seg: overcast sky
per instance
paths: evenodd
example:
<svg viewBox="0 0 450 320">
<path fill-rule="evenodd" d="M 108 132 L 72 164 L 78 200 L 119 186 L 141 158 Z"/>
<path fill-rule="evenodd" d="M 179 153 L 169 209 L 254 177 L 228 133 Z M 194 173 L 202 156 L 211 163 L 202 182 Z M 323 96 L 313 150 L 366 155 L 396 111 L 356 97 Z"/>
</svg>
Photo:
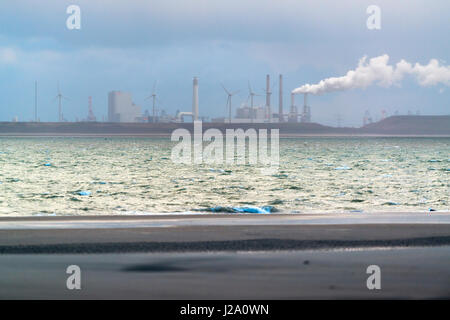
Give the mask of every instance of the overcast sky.
<svg viewBox="0 0 450 320">
<path fill-rule="evenodd" d="M 9 122 L 15 115 L 25 122 L 34 118 L 34 80 L 39 82 L 39 116 L 42 121 L 57 121 L 57 105 L 54 98 L 59 80 L 62 93 L 70 99 L 62 104 L 65 117 L 70 120 L 87 117 L 88 95 L 93 97 L 94 113 L 100 118 L 107 114 L 107 93 L 113 89 L 132 92 L 134 102 L 144 109 L 150 109 L 150 100 L 144 100 L 151 92 L 154 81 L 158 80 L 157 92 L 162 103 L 161 108 L 172 114 L 177 110 L 190 111 L 192 100 L 192 76 L 199 76 L 200 114 L 206 116 L 225 116 L 226 97 L 220 83 L 232 90 L 241 90 L 233 99 L 233 108 L 245 102 L 248 96 L 247 81 L 251 82 L 254 90 L 262 94 L 266 74 L 271 74 L 274 85 L 279 73 L 284 74 L 284 89 L 285 111 L 289 111 L 290 91 L 307 83 L 316 83 L 325 78 L 345 75 L 348 70 L 356 68 L 360 59 L 365 55 L 369 58 L 387 54 L 392 65 L 404 59 L 411 63 L 427 64 L 432 59 L 436 59 L 444 66 L 448 66 L 450 59 L 450 2 L 446 0 L 411 0 L 405 1 L 377 0 L 304 1 L 298 0 L 159 0 L 155 1 L 47 0 L 1 0 L 0 5 L 0 120 Z M 335 125 L 338 113 L 343 125 L 360 126 L 365 110 L 369 110 L 376 119 L 384 108 L 390 115 L 397 110 L 402 114 L 420 109 L 421 114 L 450 114 L 450 89 L 446 83 L 430 86 L 421 86 L 412 79 L 406 79 L 401 84 L 389 87 L 374 86 L 330 93 L 309 97 L 314 122 Z M 81 30 L 66 29 L 67 6 L 75 4 L 81 7 Z M 368 5 L 377 4 L 381 9 L 381 30 L 369 30 L 366 25 Z M 274 92 L 271 105 L 278 106 L 278 92 Z M 264 104 L 264 97 L 257 97 L 256 104 Z M 302 97 L 298 95 L 297 104 L 302 105 Z"/>
</svg>

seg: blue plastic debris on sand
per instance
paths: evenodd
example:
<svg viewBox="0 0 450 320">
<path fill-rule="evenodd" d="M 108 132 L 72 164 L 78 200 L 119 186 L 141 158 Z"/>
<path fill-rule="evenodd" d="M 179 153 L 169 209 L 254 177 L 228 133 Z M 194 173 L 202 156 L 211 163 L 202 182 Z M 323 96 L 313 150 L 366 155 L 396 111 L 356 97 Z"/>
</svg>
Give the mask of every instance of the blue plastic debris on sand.
<svg viewBox="0 0 450 320">
<path fill-rule="evenodd" d="M 51 166 L 51 163 L 45 163 L 44 166 L 48 166 L 47 167 Z"/>
<path fill-rule="evenodd" d="M 89 191 L 81 191 L 77 193 L 81 196 L 90 196 L 91 194 L 91 192 Z"/>
</svg>

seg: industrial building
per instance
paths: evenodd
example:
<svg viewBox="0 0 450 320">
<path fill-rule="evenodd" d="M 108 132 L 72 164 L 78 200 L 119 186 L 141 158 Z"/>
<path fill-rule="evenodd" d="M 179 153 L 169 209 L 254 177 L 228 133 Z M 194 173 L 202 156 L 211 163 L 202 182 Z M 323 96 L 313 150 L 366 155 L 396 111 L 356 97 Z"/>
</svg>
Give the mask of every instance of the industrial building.
<svg viewBox="0 0 450 320">
<path fill-rule="evenodd" d="M 236 109 L 235 119 L 228 120 L 232 123 L 261 123 L 294 122 L 298 122 L 299 118 L 299 114 L 295 102 L 295 97 L 294 93 L 291 93 L 291 106 L 289 114 L 284 114 L 283 107 L 283 76 L 279 74 L 279 91 L 278 95 L 279 101 L 278 108 L 278 112 L 273 112 L 271 106 L 272 87 L 270 83 L 270 75 L 266 75 L 266 82 L 265 95 L 266 101 L 264 106 L 257 107 L 253 107 L 253 97 L 257 95 L 252 90 L 249 83 L 249 97 L 251 102 L 250 106 L 246 105 Z M 303 112 L 300 116 L 302 122 L 311 122 L 311 115 L 310 108 L 307 104 L 307 99 L 305 94 L 305 103 Z"/>
<path fill-rule="evenodd" d="M 108 122 L 140 122 L 142 117 L 141 111 L 141 107 L 137 106 L 132 101 L 132 97 L 130 93 L 118 91 L 113 91 L 108 94 Z"/>
<path fill-rule="evenodd" d="M 266 111 L 264 107 L 255 107 L 244 106 L 237 108 L 236 111 L 235 119 L 232 120 L 232 122 L 242 122 L 247 123 L 249 122 L 262 123 L 266 121 Z"/>
</svg>

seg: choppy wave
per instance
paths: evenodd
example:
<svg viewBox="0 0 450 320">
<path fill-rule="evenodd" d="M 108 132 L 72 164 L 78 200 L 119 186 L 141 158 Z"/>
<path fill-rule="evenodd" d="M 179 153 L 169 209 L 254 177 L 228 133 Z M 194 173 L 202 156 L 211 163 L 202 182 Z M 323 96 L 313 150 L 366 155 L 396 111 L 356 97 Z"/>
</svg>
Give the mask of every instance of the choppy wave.
<svg viewBox="0 0 450 320">
<path fill-rule="evenodd" d="M 221 213 L 264 214 L 278 211 L 283 213 L 342 212 L 404 211 L 448 211 L 450 207 L 448 194 L 449 186 L 450 138 L 322 138 L 284 139 L 280 140 L 280 166 L 278 172 L 266 176 L 257 168 L 247 165 L 178 165 L 169 160 L 173 144 L 169 139 L 125 138 L 98 139 L 92 138 L 4 138 L 0 139 L 0 215 L 85 215 L 120 214 Z"/>
<path fill-rule="evenodd" d="M 215 207 L 200 209 L 196 209 L 193 211 L 203 211 L 217 213 L 240 213 L 261 214 L 268 214 L 278 211 L 272 206 L 265 206 L 261 207 L 249 206 L 235 207 L 231 207 L 215 206 Z"/>
</svg>

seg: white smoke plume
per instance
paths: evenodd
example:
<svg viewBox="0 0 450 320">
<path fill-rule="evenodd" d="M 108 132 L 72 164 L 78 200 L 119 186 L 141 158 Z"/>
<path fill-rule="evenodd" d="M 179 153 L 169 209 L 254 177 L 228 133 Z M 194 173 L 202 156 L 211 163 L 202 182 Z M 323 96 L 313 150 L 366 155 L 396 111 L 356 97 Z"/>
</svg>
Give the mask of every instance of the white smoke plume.
<svg viewBox="0 0 450 320">
<path fill-rule="evenodd" d="M 346 75 L 341 77 L 333 77 L 322 80 L 316 84 L 306 84 L 293 90 L 292 93 L 297 94 L 307 93 L 316 94 L 321 94 L 336 91 L 341 91 L 358 88 L 365 88 L 373 84 L 385 87 L 389 87 L 400 83 L 405 75 L 411 75 L 416 78 L 420 86 L 431 86 L 439 84 L 450 86 L 450 66 L 440 65 L 437 59 L 431 59 L 427 65 L 422 65 L 418 63 L 413 65 L 403 59 L 394 66 L 388 64 L 390 57 L 386 54 L 372 58 L 367 63 L 367 56 L 361 58 L 356 69 L 348 71 Z"/>
</svg>

